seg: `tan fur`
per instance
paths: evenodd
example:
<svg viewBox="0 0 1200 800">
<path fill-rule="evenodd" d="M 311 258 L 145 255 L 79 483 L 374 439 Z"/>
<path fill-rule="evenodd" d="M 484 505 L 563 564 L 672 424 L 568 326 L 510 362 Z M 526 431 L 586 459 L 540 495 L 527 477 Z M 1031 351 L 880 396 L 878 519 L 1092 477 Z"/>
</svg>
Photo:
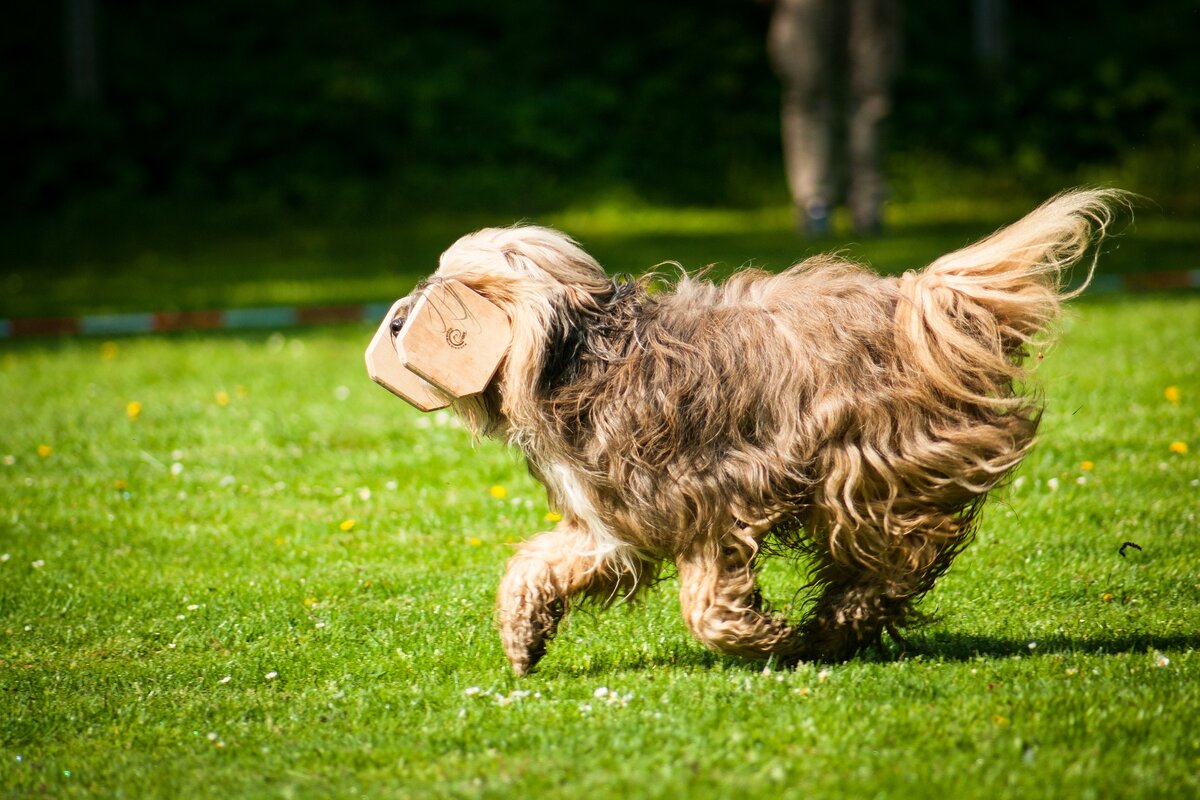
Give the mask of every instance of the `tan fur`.
<svg viewBox="0 0 1200 800">
<path fill-rule="evenodd" d="M 829 255 L 807 260 L 780 274 L 745 269 L 719 285 L 684 275 L 670 293 L 651 293 L 648 280 L 613 280 L 576 243 L 559 232 L 535 227 L 487 229 L 464 237 L 443 254 L 437 277 L 454 277 L 505 309 L 513 323 L 514 343 L 488 390 L 454 405 L 477 433 L 502 437 L 519 447 L 565 519 L 557 529 L 528 541 L 512 560 L 499 592 L 499 622 L 506 653 L 518 674 L 534 667 L 571 599 L 588 595 L 605 601 L 630 594 L 667 559 L 678 565 L 684 618 L 695 636 L 719 651 L 754 657 L 842 659 L 914 619 L 912 608 L 968 541 L 984 498 L 1026 455 L 1038 425 L 1041 403 L 1021 389 L 1028 344 L 1051 328 L 1059 313 L 1062 275 L 1104 231 L 1120 192 L 1094 190 L 1063 193 L 1008 228 L 897 280 Z M 756 587 L 755 565 L 764 544 L 803 549 L 811 554 L 818 597 L 807 617 L 795 626 L 765 609 Z"/>
</svg>

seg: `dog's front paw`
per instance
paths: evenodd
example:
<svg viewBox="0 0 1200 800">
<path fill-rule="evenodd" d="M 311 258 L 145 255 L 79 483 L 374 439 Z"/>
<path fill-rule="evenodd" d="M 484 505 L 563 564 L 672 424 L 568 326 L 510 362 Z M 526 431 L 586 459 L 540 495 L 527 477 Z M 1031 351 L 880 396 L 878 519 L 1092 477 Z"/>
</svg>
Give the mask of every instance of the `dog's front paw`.
<svg viewBox="0 0 1200 800">
<path fill-rule="evenodd" d="M 548 582 L 527 580 L 533 576 L 511 569 L 502 583 L 498 595 L 498 614 L 502 645 L 515 673 L 520 676 L 528 674 L 545 654 L 547 646 L 565 612 L 565 602 Z"/>
</svg>

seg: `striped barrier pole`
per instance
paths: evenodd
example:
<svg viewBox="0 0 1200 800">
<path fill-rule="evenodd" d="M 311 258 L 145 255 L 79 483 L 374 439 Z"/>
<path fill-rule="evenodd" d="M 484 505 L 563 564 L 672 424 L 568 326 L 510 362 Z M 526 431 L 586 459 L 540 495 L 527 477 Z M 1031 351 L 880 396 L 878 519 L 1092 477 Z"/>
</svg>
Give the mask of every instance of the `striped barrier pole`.
<svg viewBox="0 0 1200 800">
<path fill-rule="evenodd" d="M 391 307 L 390 302 L 320 306 L 280 306 L 215 310 L 154 312 L 0 319 L 0 339 L 60 336 L 108 336 L 203 330 L 236 330 L 297 327 L 316 325 L 365 322 L 376 324 Z M 1200 270 L 1096 276 L 1088 290 L 1089 294 L 1104 294 L 1120 292 L 1163 291 L 1200 288 Z"/>
</svg>

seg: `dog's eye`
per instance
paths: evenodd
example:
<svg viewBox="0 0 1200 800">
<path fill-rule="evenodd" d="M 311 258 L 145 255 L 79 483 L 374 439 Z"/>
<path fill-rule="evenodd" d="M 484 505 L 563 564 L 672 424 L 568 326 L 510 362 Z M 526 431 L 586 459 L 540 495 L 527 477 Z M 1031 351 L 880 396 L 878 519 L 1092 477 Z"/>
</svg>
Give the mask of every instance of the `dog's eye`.
<svg viewBox="0 0 1200 800">
<path fill-rule="evenodd" d="M 393 334 L 398 334 L 401 330 L 406 320 L 405 316 L 397 316 L 392 321 L 390 325 L 390 329 Z"/>
</svg>

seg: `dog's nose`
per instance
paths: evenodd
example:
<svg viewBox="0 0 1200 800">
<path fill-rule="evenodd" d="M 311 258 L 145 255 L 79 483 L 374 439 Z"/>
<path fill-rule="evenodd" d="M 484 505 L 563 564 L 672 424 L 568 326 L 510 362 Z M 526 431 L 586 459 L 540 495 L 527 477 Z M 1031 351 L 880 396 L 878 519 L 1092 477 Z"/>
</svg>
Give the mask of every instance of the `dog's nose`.
<svg viewBox="0 0 1200 800">
<path fill-rule="evenodd" d="M 397 317 L 392 320 L 390 325 L 390 329 L 394 334 L 398 334 L 402 328 L 404 324 L 405 320 L 403 317 Z"/>
</svg>

